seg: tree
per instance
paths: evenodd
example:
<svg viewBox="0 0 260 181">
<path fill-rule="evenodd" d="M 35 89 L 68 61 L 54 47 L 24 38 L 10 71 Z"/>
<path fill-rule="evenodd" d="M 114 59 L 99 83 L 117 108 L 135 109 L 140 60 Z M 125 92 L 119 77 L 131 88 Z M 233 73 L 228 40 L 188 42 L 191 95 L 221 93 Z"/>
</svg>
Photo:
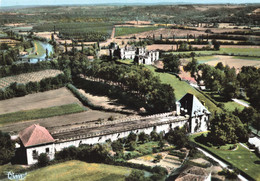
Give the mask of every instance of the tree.
<svg viewBox="0 0 260 181">
<path fill-rule="evenodd" d="M 49 55 L 48 49 L 46 47 L 46 59 L 48 59 Z"/>
<path fill-rule="evenodd" d="M 165 144 L 165 140 L 163 139 L 159 141 L 158 145 L 160 148 L 161 150 L 163 148 Z"/>
<path fill-rule="evenodd" d="M 129 147 L 129 151 L 134 151 L 136 149 L 137 145 L 135 141 L 132 141 L 128 143 Z"/>
<path fill-rule="evenodd" d="M 132 132 L 128 135 L 127 140 L 128 143 L 132 142 L 136 142 L 137 136 L 135 133 Z"/>
<path fill-rule="evenodd" d="M 144 174 L 144 172 L 140 170 L 132 170 L 129 176 L 125 178 L 125 181 L 145 181 L 146 180 Z"/>
<path fill-rule="evenodd" d="M 258 114 L 256 110 L 252 107 L 245 107 L 238 115 L 238 116 L 243 123 L 247 124 L 247 128 L 252 122 L 255 122 L 258 116 Z"/>
<path fill-rule="evenodd" d="M 220 70 L 224 70 L 224 66 L 222 62 L 218 62 L 216 66 L 215 67 L 215 68 Z"/>
<path fill-rule="evenodd" d="M 171 71 L 169 72 L 177 73 L 177 75 L 180 71 L 179 67 L 181 64 L 180 60 L 179 60 L 178 56 L 172 55 L 168 55 L 163 59 L 164 65 L 163 69 L 166 71 Z"/>
<path fill-rule="evenodd" d="M 255 120 L 252 122 L 252 126 L 257 130 L 257 135 L 260 130 L 260 113 L 258 113 Z"/>
<path fill-rule="evenodd" d="M 0 129 L 0 165 L 6 164 L 7 163 L 14 157 L 15 153 L 15 142 L 12 141 L 9 134 L 7 133 L 3 133 Z"/>
<path fill-rule="evenodd" d="M 213 45 L 215 50 L 220 50 L 220 43 L 214 39 L 213 38 L 212 43 Z"/>
<path fill-rule="evenodd" d="M 172 128 L 165 136 L 166 140 L 170 143 L 175 145 L 179 148 L 181 148 L 187 145 L 188 143 L 188 137 L 184 126 L 183 128 L 176 127 L 176 129 L 175 127 L 173 131 Z"/>
<path fill-rule="evenodd" d="M 149 141 L 149 135 L 148 135 L 143 132 L 141 132 L 138 137 L 138 140 L 142 142 L 140 143 L 144 143 Z"/>
<path fill-rule="evenodd" d="M 229 144 L 236 143 L 239 141 L 244 141 L 248 139 L 248 135 L 247 131 L 242 123 L 238 117 L 230 113 L 222 113 L 220 114 L 216 114 L 211 121 L 210 129 L 210 133 L 208 135 L 209 140 L 212 140 L 213 144 L 218 145 L 223 145 L 227 143 Z"/>
<path fill-rule="evenodd" d="M 197 81 L 198 67 L 198 61 L 193 57 L 192 56 L 192 61 L 190 62 L 185 66 L 184 67 L 184 71 L 189 72 L 190 72 L 191 76 L 195 78 Z"/>
<path fill-rule="evenodd" d="M 159 137 L 160 138 L 158 133 L 154 130 L 150 133 L 151 140 L 154 141 L 159 141 Z"/>
<path fill-rule="evenodd" d="M 111 146 L 113 151 L 117 153 L 123 152 L 123 148 L 124 148 L 122 143 L 120 141 L 116 140 L 117 141 L 112 142 Z"/>
<path fill-rule="evenodd" d="M 41 153 L 38 157 L 38 163 L 37 163 L 39 167 L 42 167 L 47 166 L 50 160 L 46 153 Z"/>
</svg>

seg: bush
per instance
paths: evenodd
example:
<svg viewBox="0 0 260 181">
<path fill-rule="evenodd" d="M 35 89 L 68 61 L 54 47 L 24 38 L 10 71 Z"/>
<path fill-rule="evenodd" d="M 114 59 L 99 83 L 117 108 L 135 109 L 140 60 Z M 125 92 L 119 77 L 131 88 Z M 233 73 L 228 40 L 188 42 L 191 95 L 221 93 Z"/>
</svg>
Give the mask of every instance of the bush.
<svg viewBox="0 0 260 181">
<path fill-rule="evenodd" d="M 38 157 L 38 161 L 37 165 L 40 167 L 43 167 L 48 165 L 50 160 L 46 153 L 41 153 Z"/>
</svg>

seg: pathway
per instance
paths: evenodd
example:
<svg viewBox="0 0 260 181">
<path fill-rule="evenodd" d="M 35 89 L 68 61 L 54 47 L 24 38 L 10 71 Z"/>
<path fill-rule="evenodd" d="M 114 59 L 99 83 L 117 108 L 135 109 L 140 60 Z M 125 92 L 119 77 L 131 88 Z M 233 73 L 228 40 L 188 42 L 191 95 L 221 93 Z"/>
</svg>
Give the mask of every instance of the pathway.
<svg viewBox="0 0 260 181">
<path fill-rule="evenodd" d="M 233 100 L 232 98 L 233 101 L 245 107 L 250 107 L 249 104 L 242 101 L 234 98 Z"/>
<path fill-rule="evenodd" d="M 228 165 L 222 161 L 218 159 L 211 154 L 206 151 L 203 149 L 197 147 L 197 149 L 203 153 L 203 154 L 217 162 L 218 162 L 221 167 L 228 169 L 228 166 L 230 165 Z M 248 181 L 246 178 L 239 174 L 238 173 L 238 178 L 242 181 Z"/>
</svg>

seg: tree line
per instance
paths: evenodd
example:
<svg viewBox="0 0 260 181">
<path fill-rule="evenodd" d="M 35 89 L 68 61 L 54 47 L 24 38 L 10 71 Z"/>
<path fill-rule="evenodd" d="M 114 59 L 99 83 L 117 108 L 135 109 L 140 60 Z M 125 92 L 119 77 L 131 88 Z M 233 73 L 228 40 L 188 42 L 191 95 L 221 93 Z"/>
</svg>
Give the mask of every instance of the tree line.
<svg viewBox="0 0 260 181">
<path fill-rule="evenodd" d="M 52 77 L 43 79 L 39 82 L 33 82 L 31 81 L 25 84 L 19 84 L 15 82 L 10 84 L 9 86 L 3 89 L 0 89 L 0 100 L 9 99 L 9 98 L 18 97 L 24 96 L 28 94 L 46 91 L 59 88 L 64 86 L 69 82 L 71 81 L 71 77 L 66 74 L 60 74 L 55 77 Z"/>
</svg>

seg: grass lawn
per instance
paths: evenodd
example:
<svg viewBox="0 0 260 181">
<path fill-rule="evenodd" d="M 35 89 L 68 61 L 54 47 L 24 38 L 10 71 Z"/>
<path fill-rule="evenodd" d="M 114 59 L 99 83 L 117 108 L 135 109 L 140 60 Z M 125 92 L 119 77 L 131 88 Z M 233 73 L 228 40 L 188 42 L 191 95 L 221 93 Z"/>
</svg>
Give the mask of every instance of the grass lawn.
<svg viewBox="0 0 260 181">
<path fill-rule="evenodd" d="M 206 149 L 210 151 L 228 162 L 239 169 L 247 174 L 256 180 L 260 180 L 260 171 L 259 173 L 260 167 L 260 157 L 259 159 L 256 155 L 245 148 L 243 147 L 239 144 L 237 149 L 234 151 L 232 151 L 224 149 L 218 149 L 214 147 L 209 147 L 205 145 L 198 143 L 200 145 Z M 199 134 L 197 134 L 190 136 L 190 140 L 195 142 L 197 143 L 194 139 L 198 136 L 202 135 L 201 134 L 200 132 Z"/>
<path fill-rule="evenodd" d="M 175 94 L 176 100 L 178 100 L 183 97 L 186 93 L 190 93 L 195 95 L 200 101 L 205 102 L 206 107 L 208 108 L 210 112 L 215 112 L 215 110 L 221 111 L 221 109 L 219 108 L 212 102 L 202 94 L 192 87 L 187 83 L 183 81 L 181 81 L 175 76 L 168 73 L 156 72 L 155 70 L 156 68 L 152 66 L 145 66 L 149 69 L 154 72 L 156 76 L 159 76 L 162 82 L 170 85 L 174 88 L 174 92 Z"/>
<path fill-rule="evenodd" d="M 224 105 L 225 110 L 232 111 L 234 111 L 236 108 L 241 111 L 244 109 L 244 106 L 241 105 L 231 100 L 229 101 L 225 101 L 219 94 L 215 93 L 215 94 L 211 92 L 206 92 L 205 90 L 206 95 L 207 94 L 218 103 L 223 103 Z"/>
<path fill-rule="evenodd" d="M 74 103 L 75 104 L 69 104 L 60 106 L 48 107 L 50 108 L 37 109 L 22 111 L 21 111 L 10 113 L 0 115 L 0 126 L 3 126 L 4 124 L 13 123 L 21 121 L 37 119 L 41 118 L 45 118 L 50 117 L 62 115 L 76 113 L 85 111 L 86 109 L 78 104 Z"/>
<path fill-rule="evenodd" d="M 132 65 L 134 61 L 130 59 L 127 59 L 125 60 L 120 59 L 116 61 L 119 61 L 117 62 L 123 63 L 128 65 Z"/>
<path fill-rule="evenodd" d="M 4 177 L 7 178 L 7 174 L 9 171 L 13 171 L 15 173 L 19 173 L 26 172 L 25 170 L 24 172 L 25 168 L 24 168 L 20 165 L 12 165 L 9 163 L 10 164 L 1 165 L 0 168 L 0 177 Z"/>
<path fill-rule="evenodd" d="M 242 111 L 245 107 L 233 101 L 227 101 L 229 102 L 224 102 L 224 106 L 226 107 L 223 107 L 227 110 L 232 112 L 233 111 L 237 108 L 239 111 Z"/>
<path fill-rule="evenodd" d="M 126 35 L 139 33 L 158 29 L 161 27 L 149 26 L 151 27 L 116 27 L 115 34 L 115 36 L 122 36 Z"/>
<path fill-rule="evenodd" d="M 103 164 L 89 163 L 73 160 L 75 161 L 69 161 L 62 163 L 46 167 L 33 171 L 29 173 L 28 174 L 25 180 L 28 181 L 36 181 L 34 180 L 41 181 L 69 181 L 73 180 L 82 181 L 90 180 L 88 181 L 124 181 L 125 177 L 129 175 L 132 169 L 131 168 L 116 166 L 109 165 Z"/>
</svg>

